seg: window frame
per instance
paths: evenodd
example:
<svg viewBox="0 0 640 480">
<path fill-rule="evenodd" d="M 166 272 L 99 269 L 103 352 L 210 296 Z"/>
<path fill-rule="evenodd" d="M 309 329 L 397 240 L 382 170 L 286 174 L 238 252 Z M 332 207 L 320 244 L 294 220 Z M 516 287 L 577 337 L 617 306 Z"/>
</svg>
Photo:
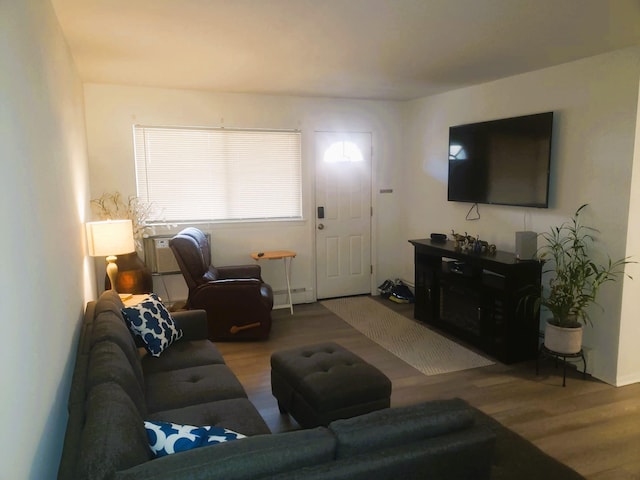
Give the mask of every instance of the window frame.
<svg viewBox="0 0 640 480">
<path fill-rule="evenodd" d="M 303 191 L 302 132 L 297 129 L 270 129 L 134 124 L 132 128 L 136 189 L 138 198 L 154 207 L 148 224 L 247 223 L 303 220 Z M 149 143 L 148 134 L 159 133 L 179 139 L 181 130 L 205 137 L 207 146 L 190 145 L 187 135 L 177 151 L 169 147 L 170 152 L 153 153 Z M 190 215 L 188 203 L 194 198 L 191 191 L 198 177 L 214 179 L 209 188 L 201 183 L 194 187 L 197 197 L 207 199 Z M 186 163 L 175 163 L 175 157 L 185 151 L 187 146 L 194 148 L 195 161 L 191 156 Z M 175 199 L 188 192 L 188 197 L 181 205 L 181 209 L 170 207 L 176 204 Z M 264 202 L 265 196 L 276 202 L 273 210 L 268 213 L 270 207 Z M 163 166 L 155 170 L 167 170 L 161 174 L 148 167 L 154 162 Z M 181 177 L 177 189 L 170 188 L 173 182 Z M 196 168 L 202 168 L 207 171 L 204 175 L 198 175 Z M 166 214 L 167 204 L 173 213 Z M 214 176 L 221 173 L 224 181 Z M 266 169 L 263 161 L 271 162 Z M 270 138 L 273 143 L 261 143 Z M 273 161 L 283 161 L 274 167 Z M 191 171 L 184 171 L 185 166 L 191 167 Z M 221 208 L 227 215 L 218 214 Z M 243 193 L 248 184 L 248 195 Z M 228 190 L 232 193 L 217 193 Z M 153 193 L 154 189 L 163 193 Z M 174 203 L 170 203 L 172 194 Z M 236 213 L 228 214 L 235 209 Z"/>
</svg>

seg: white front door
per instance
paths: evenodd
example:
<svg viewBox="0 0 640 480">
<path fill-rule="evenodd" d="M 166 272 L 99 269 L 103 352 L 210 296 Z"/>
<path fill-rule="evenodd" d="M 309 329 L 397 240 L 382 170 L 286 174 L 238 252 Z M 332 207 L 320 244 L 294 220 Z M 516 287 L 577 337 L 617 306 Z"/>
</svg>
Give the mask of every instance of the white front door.
<svg viewBox="0 0 640 480">
<path fill-rule="evenodd" d="M 316 282 L 318 299 L 371 293 L 371 133 L 353 133 L 315 132 L 316 154 Z"/>
</svg>

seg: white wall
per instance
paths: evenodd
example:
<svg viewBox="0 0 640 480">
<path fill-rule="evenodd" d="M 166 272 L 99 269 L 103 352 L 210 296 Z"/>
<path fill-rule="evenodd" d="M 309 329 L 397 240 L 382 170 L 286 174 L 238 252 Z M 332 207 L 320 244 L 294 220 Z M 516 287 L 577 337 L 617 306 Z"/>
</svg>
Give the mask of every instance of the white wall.
<svg viewBox="0 0 640 480">
<path fill-rule="evenodd" d="M 402 140 L 402 103 L 384 102 L 214 93 L 202 91 L 177 90 L 92 84 L 86 84 L 85 92 L 88 143 L 90 162 L 91 194 L 96 197 L 107 191 L 117 190 L 126 195 L 136 195 L 132 134 L 133 124 L 211 126 L 301 129 L 302 135 L 304 221 L 291 222 L 199 225 L 203 230 L 211 233 L 214 262 L 218 264 L 252 263 L 249 252 L 276 249 L 294 249 L 299 255 L 292 261 L 292 288 L 306 292 L 294 295 L 294 303 L 315 300 L 314 240 L 315 236 L 313 171 L 314 131 L 367 131 L 373 134 L 374 158 L 374 193 L 381 188 L 393 188 L 393 194 L 374 194 L 373 203 L 378 215 L 373 237 L 379 252 L 374 256 L 375 282 L 398 274 L 399 263 L 394 260 L 395 245 L 406 240 L 399 237 L 397 201 L 399 186 Z M 181 276 L 155 279 L 154 289 L 170 300 L 187 297 Z M 286 289 L 282 262 L 261 262 L 264 277 L 276 291 Z M 284 303 L 285 297 L 279 296 L 275 303 Z M 160 230 L 156 233 L 170 233 Z"/>
<path fill-rule="evenodd" d="M 6 430 L 0 437 L 0 461 L 3 479 L 55 479 L 66 426 L 66 405 L 76 346 L 77 331 L 86 300 L 92 295 L 93 274 L 85 261 L 83 229 L 85 210 L 88 206 L 88 179 L 81 85 L 49 2 L 38 0 L 0 1 L 0 147 L 0 208 L 3 234 L 0 238 L 0 320 L 2 324 L 0 422 Z"/>
<path fill-rule="evenodd" d="M 497 245 L 500 250 L 514 251 L 515 232 L 524 229 L 540 232 L 567 219 L 582 202 L 591 204 L 584 221 L 600 229 L 599 245 L 615 259 L 631 253 L 640 259 L 640 250 L 627 252 L 626 246 L 640 71 L 640 49 L 632 48 L 411 102 L 408 110 L 407 157 L 404 167 L 404 230 L 406 238 L 425 238 L 431 232 L 469 232 Z M 550 209 L 536 209 L 480 205 L 481 220 L 464 221 L 471 204 L 447 202 L 447 154 L 448 126 L 547 111 L 555 111 L 553 138 Z M 618 343 L 621 323 L 633 322 L 631 308 L 621 321 L 621 298 L 623 281 L 603 287 L 599 300 L 605 311 L 593 310 L 592 316 L 596 325 L 585 332 L 585 345 L 593 349 L 590 359 L 590 370 L 594 376 L 613 384 L 618 384 Z M 640 355 L 630 347 L 640 342 L 640 335 L 636 332 L 634 337 L 620 354 L 622 358 L 634 357 L 627 370 L 640 371 Z M 402 276 L 413 276 L 413 252 L 410 245 L 404 245 Z M 636 299 L 635 313 L 640 309 Z"/>
<path fill-rule="evenodd" d="M 637 266 L 633 270 L 634 274 L 632 278 L 625 277 L 624 282 L 622 308 L 622 319 L 619 338 L 618 369 L 617 374 L 617 385 L 623 385 L 640 382 L 640 356 L 637 352 L 640 335 L 640 323 L 637 318 L 639 309 L 638 302 L 640 295 L 640 279 Z M 633 255 L 635 261 L 640 261 L 640 216 L 640 103 L 638 101 L 636 127 L 636 132 L 631 191 L 628 221 L 627 244 L 627 251 L 629 255 Z"/>
</svg>

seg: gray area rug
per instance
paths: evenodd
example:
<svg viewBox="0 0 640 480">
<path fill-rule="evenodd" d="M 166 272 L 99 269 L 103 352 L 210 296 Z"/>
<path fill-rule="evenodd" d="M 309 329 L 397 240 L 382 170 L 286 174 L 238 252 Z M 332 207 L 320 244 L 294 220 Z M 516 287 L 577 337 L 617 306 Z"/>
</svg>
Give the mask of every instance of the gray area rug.
<svg viewBox="0 0 640 480">
<path fill-rule="evenodd" d="M 353 327 L 378 344 L 427 376 L 486 366 L 496 363 L 446 338 L 418 322 L 402 316 L 366 295 L 325 300 L 320 303 Z"/>
</svg>

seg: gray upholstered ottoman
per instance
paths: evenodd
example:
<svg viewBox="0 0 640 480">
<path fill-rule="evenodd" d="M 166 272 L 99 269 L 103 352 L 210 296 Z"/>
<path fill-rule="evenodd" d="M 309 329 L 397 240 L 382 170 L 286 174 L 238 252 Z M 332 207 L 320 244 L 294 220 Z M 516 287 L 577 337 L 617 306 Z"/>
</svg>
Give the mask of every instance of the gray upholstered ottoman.
<svg viewBox="0 0 640 480">
<path fill-rule="evenodd" d="M 271 357 L 271 380 L 272 392 L 276 399 L 281 413 L 289 413 L 304 428 L 327 425 L 335 419 L 348 418 L 390 406 L 391 382 L 382 372 L 353 353 L 335 343 L 322 343 L 274 353 Z"/>
</svg>

